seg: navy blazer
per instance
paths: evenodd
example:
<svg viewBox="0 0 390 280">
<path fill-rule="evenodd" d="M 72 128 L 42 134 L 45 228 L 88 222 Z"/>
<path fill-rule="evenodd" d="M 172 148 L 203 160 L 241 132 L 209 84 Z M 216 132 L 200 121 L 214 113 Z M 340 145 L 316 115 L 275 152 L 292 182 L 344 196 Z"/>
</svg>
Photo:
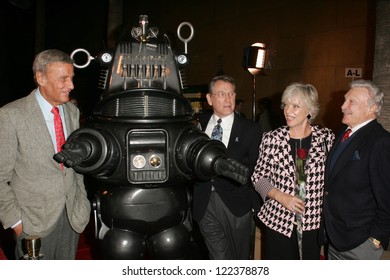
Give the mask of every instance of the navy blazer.
<svg viewBox="0 0 390 280">
<path fill-rule="evenodd" d="M 260 198 L 252 186 L 250 178 L 257 160 L 259 145 L 261 141 L 262 131 L 260 124 L 254 122 L 239 116 L 235 114 L 230 137 L 227 149 L 227 157 L 236 160 L 249 168 L 249 174 L 247 184 L 243 185 L 225 177 L 220 176 L 206 182 L 197 181 L 194 186 L 193 209 L 193 216 L 196 221 L 200 221 L 203 217 L 206 210 L 211 192 L 211 187 L 214 186 L 221 199 L 231 212 L 238 217 L 242 216 L 253 209 L 257 212 L 260 207 Z M 212 114 L 200 115 L 199 119 L 202 129 L 205 130 Z"/>
<path fill-rule="evenodd" d="M 348 251 L 365 242 L 369 237 L 373 237 L 381 241 L 382 245 L 386 249 L 388 245 L 390 236 L 390 133 L 383 128 L 377 121 L 373 120 L 353 134 L 331 170 L 330 164 L 340 142 L 346 127 L 340 132 L 332 149 L 329 154 L 325 176 L 324 215 L 326 231 L 330 242 L 338 251 Z"/>
</svg>

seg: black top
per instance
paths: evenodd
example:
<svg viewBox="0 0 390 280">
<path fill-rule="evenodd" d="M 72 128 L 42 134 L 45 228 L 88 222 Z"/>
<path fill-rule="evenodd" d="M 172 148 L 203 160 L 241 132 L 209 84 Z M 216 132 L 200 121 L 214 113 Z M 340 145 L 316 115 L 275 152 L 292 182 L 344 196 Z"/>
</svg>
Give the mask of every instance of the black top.
<svg viewBox="0 0 390 280">
<path fill-rule="evenodd" d="M 289 142 L 291 149 L 291 154 L 294 159 L 296 158 L 296 150 L 299 148 L 306 149 L 304 150 L 309 150 L 311 145 L 311 141 L 312 135 L 311 133 L 310 135 L 304 138 L 296 139 L 291 137 Z"/>
</svg>

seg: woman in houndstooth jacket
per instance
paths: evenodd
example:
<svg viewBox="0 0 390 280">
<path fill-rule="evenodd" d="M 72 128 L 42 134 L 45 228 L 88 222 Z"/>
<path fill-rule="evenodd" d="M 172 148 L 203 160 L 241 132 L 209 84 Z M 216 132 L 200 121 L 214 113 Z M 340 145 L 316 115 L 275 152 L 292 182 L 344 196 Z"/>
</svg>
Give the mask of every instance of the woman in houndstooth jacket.
<svg viewBox="0 0 390 280">
<path fill-rule="evenodd" d="M 303 223 L 302 250 L 303 254 L 302 259 L 319 259 L 321 246 L 318 241 L 319 230 L 321 219 L 325 164 L 328 152 L 333 144 L 334 138 L 334 133 L 330 129 L 311 124 L 319 112 L 318 93 L 314 86 L 307 84 L 293 83 L 287 87 L 282 96 L 282 106 L 287 125 L 264 134 L 259 150 L 259 157 L 253 174 L 251 178 L 254 187 L 263 199 L 264 203 L 259 211 L 258 216 L 262 224 L 263 246 L 264 252 L 263 259 L 300 259 L 296 229 L 296 216 L 301 214 Z M 297 192 L 296 164 L 297 149 L 303 149 L 309 152 L 304 160 L 305 186 L 305 199 L 299 198 Z"/>
</svg>

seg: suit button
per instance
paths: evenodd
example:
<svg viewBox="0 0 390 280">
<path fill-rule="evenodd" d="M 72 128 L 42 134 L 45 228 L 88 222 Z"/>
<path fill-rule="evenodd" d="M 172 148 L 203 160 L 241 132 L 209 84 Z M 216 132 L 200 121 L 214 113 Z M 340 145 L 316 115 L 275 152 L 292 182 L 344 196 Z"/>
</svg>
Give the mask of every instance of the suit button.
<svg viewBox="0 0 390 280">
<path fill-rule="evenodd" d="M 324 195 L 328 195 L 328 193 L 329 192 L 325 191 Z"/>
</svg>

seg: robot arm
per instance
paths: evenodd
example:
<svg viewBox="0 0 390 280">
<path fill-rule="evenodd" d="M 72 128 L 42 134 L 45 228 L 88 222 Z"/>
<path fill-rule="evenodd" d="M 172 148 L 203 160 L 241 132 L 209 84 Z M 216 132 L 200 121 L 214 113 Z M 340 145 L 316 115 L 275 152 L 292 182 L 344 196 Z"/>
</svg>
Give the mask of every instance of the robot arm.
<svg viewBox="0 0 390 280">
<path fill-rule="evenodd" d="M 249 169 L 240 163 L 232 159 L 227 158 L 226 153 L 226 148 L 222 142 L 215 140 L 210 140 L 208 136 L 202 132 L 194 129 L 182 134 L 183 135 L 179 142 L 179 146 L 177 155 L 178 165 L 185 171 L 190 171 L 200 180 L 207 181 L 219 175 L 232 179 L 242 184 L 246 184 L 249 177 Z"/>
<path fill-rule="evenodd" d="M 115 141 L 106 133 L 96 130 L 88 128 L 82 128 L 73 132 L 68 138 L 61 152 L 55 154 L 53 158 L 60 163 L 64 163 L 65 167 L 70 167 L 78 172 L 97 175 L 101 176 L 109 174 L 115 169 L 119 161 L 119 148 Z"/>
</svg>

